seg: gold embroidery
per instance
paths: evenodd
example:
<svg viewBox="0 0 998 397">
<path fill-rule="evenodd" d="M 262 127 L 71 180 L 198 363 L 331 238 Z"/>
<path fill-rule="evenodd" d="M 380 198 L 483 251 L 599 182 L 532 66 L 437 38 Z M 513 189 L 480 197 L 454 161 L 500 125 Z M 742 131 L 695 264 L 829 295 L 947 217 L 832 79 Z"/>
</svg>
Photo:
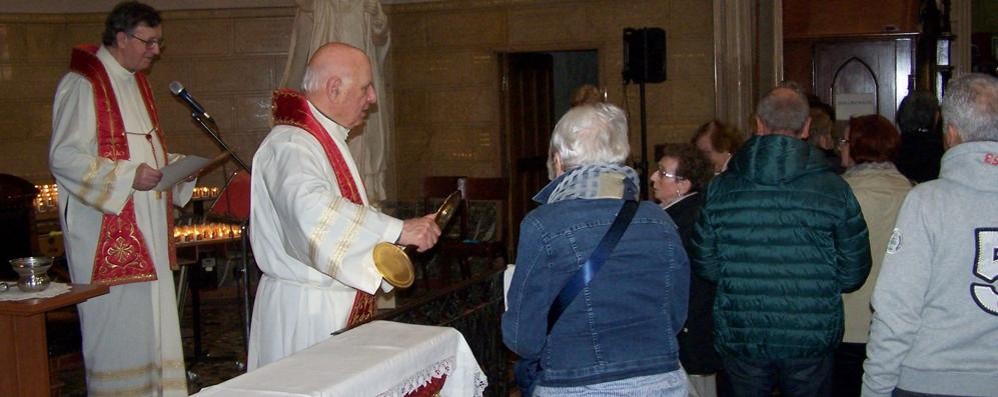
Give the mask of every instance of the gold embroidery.
<svg viewBox="0 0 998 397">
<path fill-rule="evenodd" d="M 330 205 L 328 205 L 322 214 L 309 237 L 309 252 L 308 256 L 312 264 L 313 263 L 317 263 L 317 254 L 319 245 L 321 244 L 328 230 L 329 225 L 341 206 L 343 198 L 341 197 L 335 197 Z"/>
<path fill-rule="evenodd" d="M 348 247 L 352 245 L 359 231 L 361 223 L 362 225 L 367 212 L 367 207 L 359 205 L 354 208 L 357 208 L 354 219 L 352 219 L 347 232 L 343 237 L 339 239 L 339 243 L 330 262 L 328 275 L 334 276 L 338 271 L 341 263 L 346 254 Z"/>
<path fill-rule="evenodd" d="M 108 255 L 113 256 L 116 260 L 116 262 L 121 263 L 125 261 L 130 256 L 134 255 L 133 247 L 125 243 L 123 238 L 118 238 L 115 242 L 113 246 L 109 250 Z"/>
<path fill-rule="evenodd" d="M 163 362 L 159 365 L 155 363 L 151 363 L 141 366 L 118 370 L 106 371 L 88 371 L 88 379 L 92 382 L 106 382 L 125 381 L 136 378 L 141 378 L 151 373 L 159 373 L 162 385 L 175 385 L 179 383 L 185 385 L 182 387 L 186 388 L 184 366 L 183 360 L 169 360 Z M 123 390 L 114 393 L 131 393 L 131 389 Z M 150 385 L 141 386 L 143 390 L 153 387 Z"/>
<path fill-rule="evenodd" d="M 93 188 L 93 180 L 96 176 L 99 169 L 100 163 L 101 158 L 95 158 L 90 164 L 89 168 L 84 176 L 81 186 L 80 197 L 86 200 L 87 196 Z"/>
<path fill-rule="evenodd" d="M 104 371 L 88 371 L 88 378 L 94 380 L 100 380 L 104 381 L 113 380 L 120 380 L 134 378 L 148 373 L 153 370 L 158 370 L 159 366 L 153 362 L 142 366 L 129 368 L 120 370 Z"/>
<path fill-rule="evenodd" d="M 112 168 L 105 178 L 101 193 L 95 202 L 95 206 L 99 208 L 103 208 L 106 203 L 110 198 L 111 191 L 114 186 L 117 176 L 116 172 L 119 164 L 115 161 L 112 162 L 113 167 Z"/>
<path fill-rule="evenodd" d="M 154 386 L 150 383 L 148 383 L 143 385 L 126 389 L 104 390 L 96 389 L 95 385 L 90 384 L 87 391 L 89 396 L 96 397 L 105 397 L 103 396 L 115 397 L 148 396 L 153 394 Z"/>
</svg>

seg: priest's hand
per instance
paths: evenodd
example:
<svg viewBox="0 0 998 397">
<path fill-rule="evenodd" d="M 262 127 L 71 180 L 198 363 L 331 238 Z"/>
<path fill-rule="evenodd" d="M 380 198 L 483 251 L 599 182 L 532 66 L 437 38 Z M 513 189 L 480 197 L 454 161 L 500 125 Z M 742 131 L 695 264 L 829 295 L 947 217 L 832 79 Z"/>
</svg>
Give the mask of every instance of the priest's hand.
<svg viewBox="0 0 998 397">
<path fill-rule="evenodd" d="M 436 225 L 435 218 L 436 214 L 430 214 L 422 217 L 404 220 L 401 234 L 398 243 L 404 246 L 415 246 L 418 252 L 423 252 L 433 247 L 436 243 L 441 233 L 440 227 Z"/>
<path fill-rule="evenodd" d="M 132 186 L 135 190 L 142 191 L 147 191 L 153 189 L 159 182 L 162 179 L 163 173 L 157 169 L 151 167 L 145 163 L 141 163 L 136 170 L 136 171 Z"/>
</svg>

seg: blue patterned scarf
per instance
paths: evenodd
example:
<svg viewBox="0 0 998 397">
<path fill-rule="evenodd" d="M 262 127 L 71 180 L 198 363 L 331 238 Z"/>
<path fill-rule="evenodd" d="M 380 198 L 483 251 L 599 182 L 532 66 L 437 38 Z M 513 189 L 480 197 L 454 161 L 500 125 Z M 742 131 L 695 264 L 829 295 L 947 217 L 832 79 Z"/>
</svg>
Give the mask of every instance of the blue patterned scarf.
<svg viewBox="0 0 998 397">
<path fill-rule="evenodd" d="M 616 164 L 595 164 L 580 166 L 569 170 L 551 182 L 536 195 L 534 196 L 534 200 L 542 204 L 552 203 L 572 199 L 591 199 L 608 198 L 638 200 L 639 190 L 639 178 L 637 172 L 628 166 Z"/>
</svg>

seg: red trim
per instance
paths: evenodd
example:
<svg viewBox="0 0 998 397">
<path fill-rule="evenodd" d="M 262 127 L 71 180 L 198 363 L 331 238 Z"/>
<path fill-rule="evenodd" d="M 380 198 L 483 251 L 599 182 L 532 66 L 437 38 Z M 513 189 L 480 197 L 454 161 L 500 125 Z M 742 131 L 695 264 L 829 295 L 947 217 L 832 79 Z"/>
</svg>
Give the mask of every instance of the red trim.
<svg viewBox="0 0 998 397">
<path fill-rule="evenodd" d="M 359 189 L 341 152 L 326 130 L 311 112 L 306 98 L 296 91 L 288 89 L 274 90 L 272 108 L 275 125 L 289 125 L 303 129 L 318 141 L 326 155 L 335 176 L 341 195 L 357 205 L 364 205 Z M 351 327 L 363 322 L 374 316 L 376 309 L 376 296 L 357 289 L 346 326 Z"/>
<path fill-rule="evenodd" d="M 157 278 L 154 265 L 136 220 L 133 200 L 130 196 L 120 215 L 104 214 L 102 220 L 98 243 L 95 254 L 91 282 L 100 284 L 113 285 L 153 280 Z M 98 155 L 113 161 L 130 159 L 130 155 L 127 140 L 119 106 L 110 83 L 110 79 L 102 63 L 96 56 L 99 47 L 95 45 L 80 45 L 72 49 L 70 70 L 83 76 L 90 82 L 93 88 L 97 125 L 97 135 Z M 158 119 L 156 118 L 150 90 L 144 76 L 137 75 L 141 93 L 154 125 L 158 129 Z M 172 227 L 172 214 L 167 210 L 168 219 Z M 175 257 L 171 249 L 171 261 Z M 161 134 L 157 134 L 162 142 Z"/>
<path fill-rule="evenodd" d="M 428 383 L 405 395 L 405 397 L 427 397 L 438 396 L 444 385 L 447 377 L 445 374 L 440 377 L 433 377 Z"/>
</svg>

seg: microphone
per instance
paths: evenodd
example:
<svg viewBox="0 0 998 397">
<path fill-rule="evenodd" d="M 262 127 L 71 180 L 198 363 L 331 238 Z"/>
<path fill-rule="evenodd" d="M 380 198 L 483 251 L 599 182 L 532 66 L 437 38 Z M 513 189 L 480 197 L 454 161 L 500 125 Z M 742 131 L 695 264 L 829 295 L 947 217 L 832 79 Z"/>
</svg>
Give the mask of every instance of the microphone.
<svg viewBox="0 0 998 397">
<path fill-rule="evenodd" d="M 180 82 L 174 81 L 169 84 L 169 88 L 171 92 L 185 102 L 192 109 L 195 114 L 201 115 L 206 119 L 213 120 L 209 114 L 205 110 L 191 95 Z"/>
</svg>

